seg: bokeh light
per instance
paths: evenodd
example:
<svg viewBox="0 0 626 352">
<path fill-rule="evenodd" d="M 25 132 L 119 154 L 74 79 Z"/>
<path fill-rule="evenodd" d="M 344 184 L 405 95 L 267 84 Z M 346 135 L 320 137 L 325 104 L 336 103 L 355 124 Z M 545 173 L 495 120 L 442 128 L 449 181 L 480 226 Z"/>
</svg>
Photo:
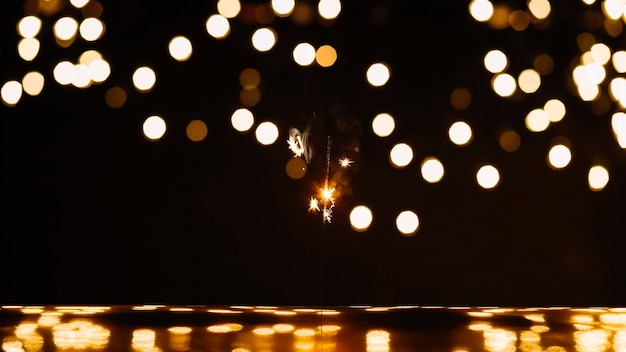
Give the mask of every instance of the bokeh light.
<svg viewBox="0 0 626 352">
<path fill-rule="evenodd" d="M 125 90 L 121 87 L 117 86 L 112 86 L 114 87 L 109 88 L 105 94 L 105 101 L 108 106 L 115 109 L 122 107 L 126 102 L 127 98 L 127 94 Z"/>
<path fill-rule="evenodd" d="M 91 0 L 70 0 L 70 3 L 76 8 L 82 8 Z"/>
<path fill-rule="evenodd" d="M 471 128 L 469 124 L 463 121 L 455 121 L 450 127 L 448 131 L 448 135 L 450 140 L 455 144 L 459 146 L 463 146 L 467 145 L 471 141 L 473 133 Z"/>
<path fill-rule="evenodd" d="M 249 131 L 252 127 L 254 123 L 254 117 L 253 113 L 249 110 L 245 108 L 240 108 L 235 110 L 231 116 L 231 123 L 234 129 L 240 132 L 245 132 Z"/>
<path fill-rule="evenodd" d="M 315 61 L 316 57 L 316 51 L 314 47 L 309 43 L 303 42 L 305 43 L 300 43 L 294 48 L 293 53 L 293 58 L 296 63 L 301 66 L 309 66 Z"/>
<path fill-rule="evenodd" d="M 332 46 L 328 45 L 323 45 L 318 48 L 316 52 L 315 59 L 320 66 L 325 67 L 329 67 L 333 65 L 337 59 L 337 52 Z"/>
<path fill-rule="evenodd" d="M 427 157 L 422 163 L 421 168 L 421 172 L 423 179 L 430 183 L 437 183 L 443 178 L 444 174 L 444 167 L 442 163 L 438 159 L 434 157 Z"/>
<path fill-rule="evenodd" d="M 529 10 L 536 19 L 542 20 L 547 18 L 551 12 L 551 6 L 549 0 L 529 0 L 527 4 Z"/>
<path fill-rule="evenodd" d="M 80 23 L 79 32 L 82 38 L 87 41 L 95 41 L 99 39 L 103 36 L 105 28 L 103 22 L 97 18 L 91 17 L 92 18 L 87 18 Z"/>
<path fill-rule="evenodd" d="M 550 166 L 555 169 L 561 169 L 565 167 L 570 163 L 572 156 L 570 149 L 566 146 L 562 144 L 555 144 L 550 150 L 548 154 L 548 161 Z"/>
<path fill-rule="evenodd" d="M 237 16 L 241 10 L 241 4 L 239 0 L 218 0 L 216 5 L 218 13 L 226 18 L 233 18 Z"/>
<path fill-rule="evenodd" d="M 458 110 L 465 110 L 470 106 L 472 98 L 469 90 L 465 88 L 460 87 L 454 89 L 451 94 L 450 98 L 450 102 L 452 107 Z"/>
<path fill-rule="evenodd" d="M 280 17 L 286 17 L 288 16 L 294 11 L 295 7 L 295 0 L 271 0 L 271 6 L 275 14 Z"/>
<path fill-rule="evenodd" d="M 521 138 L 519 134 L 513 130 L 509 129 L 501 133 L 499 139 L 499 144 L 503 150 L 510 153 L 518 150 L 521 144 Z"/>
<path fill-rule="evenodd" d="M 340 0 L 319 0 L 318 5 L 318 11 L 321 17 L 325 19 L 330 20 L 334 19 L 338 17 L 341 11 L 341 4 Z"/>
<path fill-rule="evenodd" d="M 558 99 L 549 99 L 545 104 L 543 109 L 548 115 L 550 122 L 558 122 L 562 120 L 565 116 L 566 112 L 566 107 L 564 103 Z"/>
<path fill-rule="evenodd" d="M 24 38 L 34 38 L 40 32 L 42 25 L 42 21 L 38 17 L 34 16 L 28 16 L 21 18 L 17 25 L 18 34 Z"/>
<path fill-rule="evenodd" d="M 385 85 L 388 81 L 390 77 L 390 70 L 388 66 L 384 63 L 378 62 L 370 65 L 366 72 L 366 77 L 369 84 L 373 86 L 378 87 Z"/>
<path fill-rule="evenodd" d="M 40 73 L 36 71 L 31 71 L 24 76 L 22 80 L 22 84 L 24 92 L 31 96 L 36 96 L 40 94 L 44 87 L 45 80 L 44 76 Z"/>
<path fill-rule="evenodd" d="M 209 17 L 206 22 L 206 29 L 208 34 L 217 39 L 223 39 L 227 37 L 230 33 L 230 24 L 227 18 L 223 16 L 218 14 L 214 14 Z"/>
<path fill-rule="evenodd" d="M 371 226 L 373 219 L 373 214 L 371 210 L 367 206 L 363 205 L 359 205 L 354 207 L 350 213 L 349 217 L 351 226 L 355 231 L 359 232 L 363 232 L 367 230 Z"/>
<path fill-rule="evenodd" d="M 21 58 L 26 61 L 31 61 L 35 59 L 39 52 L 40 47 L 40 43 L 37 39 L 33 38 L 25 38 L 19 41 L 18 48 L 18 53 Z"/>
<path fill-rule="evenodd" d="M 165 120 L 161 116 L 154 115 L 147 118 L 144 122 L 142 128 L 144 136 L 149 140 L 154 141 L 160 140 L 166 132 L 167 128 Z"/>
<path fill-rule="evenodd" d="M 523 92 L 528 94 L 535 93 L 539 88 L 541 84 L 541 78 L 539 73 L 533 69 L 524 69 L 518 77 L 518 84 L 520 88 Z"/>
<path fill-rule="evenodd" d="M 485 22 L 489 20 L 492 16 L 494 12 L 494 8 L 492 3 L 488 0 L 472 0 L 469 5 L 468 8 L 471 15 L 475 20 L 481 22 Z"/>
<path fill-rule="evenodd" d="M 395 120 L 390 114 L 386 113 L 380 113 L 376 115 L 372 121 L 372 127 L 373 131 L 377 136 L 382 137 L 386 137 L 390 135 L 394 131 L 395 127 Z"/>
<path fill-rule="evenodd" d="M 53 28 L 56 38 L 63 40 L 69 40 L 75 37 L 78 30 L 78 22 L 74 18 L 70 17 L 63 17 L 56 21 Z"/>
<path fill-rule="evenodd" d="M 105 81 L 109 76 L 111 72 L 110 66 L 108 62 L 104 60 L 100 59 L 96 59 L 87 66 L 89 71 L 91 80 L 96 83 L 100 83 Z"/>
<path fill-rule="evenodd" d="M 476 179 L 478 184 L 485 189 L 491 189 L 497 186 L 500 181 L 500 177 L 498 169 L 492 165 L 484 165 L 479 168 L 476 174 Z"/>
<path fill-rule="evenodd" d="M 285 167 L 285 170 L 288 176 L 293 179 L 300 179 L 306 175 L 308 168 L 307 164 L 303 159 L 298 157 L 290 158 Z"/>
<path fill-rule="evenodd" d="M 90 86 L 92 82 L 91 77 L 91 73 L 88 66 L 81 64 L 76 64 L 74 68 L 71 84 L 78 88 L 86 88 Z"/>
<path fill-rule="evenodd" d="M 403 168 L 407 166 L 412 162 L 413 158 L 413 150 L 408 144 L 404 143 L 399 143 L 394 145 L 391 150 L 389 155 L 390 157 L 390 161 L 394 167 L 399 168 Z"/>
<path fill-rule="evenodd" d="M 0 91 L 0 96 L 5 104 L 9 106 L 14 106 L 18 103 L 22 96 L 22 86 L 20 82 L 12 80 L 4 83 Z"/>
<path fill-rule="evenodd" d="M 88 66 L 94 61 L 97 60 L 102 60 L 103 58 L 99 51 L 93 50 L 88 50 L 84 52 L 79 56 L 78 63 L 81 64 Z"/>
<path fill-rule="evenodd" d="M 62 61 L 57 64 L 53 70 L 53 76 L 55 80 L 61 85 L 68 85 L 72 83 L 72 79 L 74 74 L 74 64 L 68 61 Z"/>
<path fill-rule="evenodd" d="M 180 62 L 188 60 L 191 57 L 193 50 L 191 41 L 187 38 L 183 36 L 176 36 L 170 41 L 168 47 L 170 56 L 176 60 Z"/>
<path fill-rule="evenodd" d="M 504 71 L 508 66 L 508 59 L 506 55 L 500 50 L 495 49 L 489 51 L 484 57 L 483 62 L 484 60 L 484 65 L 487 70 L 492 73 L 500 73 Z"/>
<path fill-rule="evenodd" d="M 417 231 L 419 226 L 419 219 L 416 213 L 410 210 L 405 210 L 400 212 L 396 219 L 396 226 L 398 230 L 402 235 L 406 236 L 410 236 L 414 235 Z"/>
<path fill-rule="evenodd" d="M 154 86 L 156 82 L 156 74 L 150 67 L 144 66 L 136 69 L 132 76 L 132 80 L 135 87 L 137 91 L 142 92 L 147 92 L 151 91 Z"/>
<path fill-rule="evenodd" d="M 245 68 L 240 72 L 239 77 L 239 81 L 241 86 L 245 89 L 253 89 L 258 87 L 261 82 L 261 76 L 259 71 L 253 68 Z"/>
<path fill-rule="evenodd" d="M 492 88 L 496 93 L 502 97 L 509 97 L 514 94 L 517 88 L 516 81 L 514 77 L 507 73 L 499 73 L 493 77 L 492 82 Z"/>
<path fill-rule="evenodd" d="M 540 132 L 544 131 L 549 127 L 550 123 L 550 116 L 542 109 L 532 109 L 526 116 L 525 120 L 525 124 L 528 130 L 532 132 Z"/>
<path fill-rule="evenodd" d="M 276 43 L 277 38 L 276 34 L 273 29 L 268 27 L 258 28 L 260 29 L 255 30 L 251 38 L 252 44 L 255 49 L 261 52 L 266 52 L 272 49 Z"/>
<path fill-rule="evenodd" d="M 279 136 L 279 130 L 276 124 L 270 121 L 264 121 L 258 125 L 255 131 L 255 136 L 257 141 L 262 145 L 271 145 L 276 141 Z"/>
<path fill-rule="evenodd" d="M 189 139 L 194 142 L 199 142 L 205 139 L 208 133 L 208 129 L 205 122 L 201 120 L 193 120 L 188 123 L 186 130 L 186 134 Z"/>
<path fill-rule="evenodd" d="M 589 188 L 593 191 L 600 191 L 604 189 L 608 183 L 610 178 L 608 170 L 603 166 L 599 165 L 595 165 L 590 168 L 588 174 L 588 180 Z"/>
</svg>

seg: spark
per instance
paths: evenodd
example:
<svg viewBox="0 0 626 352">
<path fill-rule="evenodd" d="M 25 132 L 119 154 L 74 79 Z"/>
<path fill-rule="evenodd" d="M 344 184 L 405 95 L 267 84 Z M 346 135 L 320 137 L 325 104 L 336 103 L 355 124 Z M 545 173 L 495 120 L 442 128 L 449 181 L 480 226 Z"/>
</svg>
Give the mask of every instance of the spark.
<svg viewBox="0 0 626 352">
<path fill-rule="evenodd" d="M 334 202 L 333 195 L 335 188 L 330 188 L 330 190 L 326 184 L 325 187 L 321 189 L 321 194 L 324 201 L 329 201 Z"/>
<path fill-rule="evenodd" d="M 300 135 L 295 135 L 297 136 L 290 135 L 289 139 L 287 141 L 290 150 L 294 153 L 295 157 L 299 157 L 303 155 L 304 151 L 304 148 L 302 140 Z"/>
<path fill-rule="evenodd" d="M 339 159 L 339 163 L 341 167 L 347 168 L 347 167 L 351 166 L 352 163 L 354 163 L 354 161 L 346 157 Z"/>
<path fill-rule="evenodd" d="M 309 211 L 316 213 L 314 212 L 320 211 L 319 206 L 319 202 L 317 198 L 311 197 L 309 204 Z"/>
<path fill-rule="evenodd" d="M 324 221 L 330 223 L 331 223 L 332 211 L 332 209 L 334 205 L 332 205 L 327 208 L 326 209 L 326 205 L 324 209 L 323 208 L 322 216 Z"/>
</svg>

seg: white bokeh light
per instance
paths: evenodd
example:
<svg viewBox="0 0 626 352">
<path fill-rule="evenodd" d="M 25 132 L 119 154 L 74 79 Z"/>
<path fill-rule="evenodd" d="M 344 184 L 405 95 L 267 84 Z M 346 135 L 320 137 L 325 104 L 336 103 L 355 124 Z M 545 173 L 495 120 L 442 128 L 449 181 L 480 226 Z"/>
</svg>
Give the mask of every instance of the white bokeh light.
<svg viewBox="0 0 626 352">
<path fill-rule="evenodd" d="M 231 119 L 231 123 L 234 129 L 240 132 L 246 132 L 250 130 L 254 123 L 254 117 L 253 113 L 249 110 L 245 108 L 239 108 L 232 113 Z"/>
<path fill-rule="evenodd" d="M 500 177 L 499 172 L 495 166 L 491 165 L 485 165 L 480 167 L 476 175 L 476 179 L 478 184 L 485 189 L 491 189 L 497 186 L 500 181 Z"/>
<path fill-rule="evenodd" d="M 468 145 L 472 138 L 472 130 L 469 124 L 463 121 L 455 121 L 450 127 L 448 133 L 450 140 L 455 144 L 459 146 L 463 146 Z"/>
<path fill-rule="evenodd" d="M 260 52 L 264 52 L 268 51 L 272 49 L 276 43 L 276 34 L 271 28 L 263 27 L 265 28 L 260 28 L 256 30 L 253 34 L 251 39 L 254 48 Z"/>
<path fill-rule="evenodd" d="M 349 217 L 351 226 L 355 231 L 360 232 L 366 231 L 370 227 L 373 220 L 373 215 L 371 210 L 367 206 L 361 205 L 357 205 L 359 206 L 354 207 L 350 213 Z"/>
<path fill-rule="evenodd" d="M 410 210 L 403 210 L 396 218 L 396 226 L 398 230 L 402 235 L 406 236 L 410 236 L 414 235 L 417 231 L 419 227 L 419 219 L 416 213 Z"/>
<path fill-rule="evenodd" d="M 390 135 L 395 128 L 395 120 L 390 114 L 386 113 L 380 113 L 376 115 L 372 121 L 372 128 L 375 134 L 380 137 L 386 137 Z"/>
<path fill-rule="evenodd" d="M 277 140 L 279 136 L 279 132 L 278 128 L 275 123 L 268 121 L 260 123 L 257 127 L 255 131 L 255 136 L 258 142 L 263 145 L 271 145 Z"/>
<path fill-rule="evenodd" d="M 366 77 L 369 84 L 373 86 L 378 87 L 385 85 L 388 81 L 390 77 L 390 70 L 388 66 L 384 63 L 373 63 L 367 70 L 366 73 Z"/>
<path fill-rule="evenodd" d="M 144 122 L 142 126 L 143 134 L 147 139 L 152 141 L 156 141 L 162 138 L 165 133 L 167 129 L 166 122 L 161 116 L 154 115 L 147 118 Z"/>
<path fill-rule="evenodd" d="M 390 155 L 390 160 L 393 166 L 399 168 L 403 168 L 407 166 L 412 162 L 413 158 L 413 150 L 408 144 L 404 143 L 398 143 L 391 148 Z"/>
<path fill-rule="evenodd" d="M 442 163 L 438 159 L 434 157 L 427 157 L 422 163 L 421 168 L 421 172 L 422 176 L 427 182 L 432 183 L 437 183 L 443 178 L 444 174 L 444 167 Z"/>
</svg>

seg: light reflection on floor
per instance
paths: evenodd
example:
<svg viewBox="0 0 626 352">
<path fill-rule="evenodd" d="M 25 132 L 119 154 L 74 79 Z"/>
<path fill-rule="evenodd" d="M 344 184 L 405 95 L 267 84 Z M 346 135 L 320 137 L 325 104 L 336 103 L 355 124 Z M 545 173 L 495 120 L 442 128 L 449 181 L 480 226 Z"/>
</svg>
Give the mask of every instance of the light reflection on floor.
<svg viewBox="0 0 626 352">
<path fill-rule="evenodd" d="M 532 308 L 428 307 L 401 306 L 389 307 L 334 307 L 330 308 L 237 306 L 226 307 L 145 305 L 141 306 L 0 306 L 0 335 L 3 351 L 180 351 L 228 351 L 232 352 L 273 351 L 420 351 L 424 350 L 457 352 L 494 351 L 624 351 L 626 347 L 626 310 L 614 308 Z"/>
</svg>

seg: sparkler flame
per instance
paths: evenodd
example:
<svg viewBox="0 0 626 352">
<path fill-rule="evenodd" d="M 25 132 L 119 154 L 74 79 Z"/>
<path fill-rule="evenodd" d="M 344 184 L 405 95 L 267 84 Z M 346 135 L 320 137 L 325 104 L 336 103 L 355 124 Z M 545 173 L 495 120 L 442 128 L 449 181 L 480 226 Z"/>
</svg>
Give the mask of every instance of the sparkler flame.
<svg viewBox="0 0 626 352">
<path fill-rule="evenodd" d="M 312 197 L 310 198 L 309 207 L 309 211 L 314 213 L 318 211 L 320 211 L 318 199 Z"/>
<path fill-rule="evenodd" d="M 351 166 L 352 163 L 354 163 L 354 161 L 346 157 L 339 159 L 339 162 L 340 166 L 345 168 Z"/>
</svg>

